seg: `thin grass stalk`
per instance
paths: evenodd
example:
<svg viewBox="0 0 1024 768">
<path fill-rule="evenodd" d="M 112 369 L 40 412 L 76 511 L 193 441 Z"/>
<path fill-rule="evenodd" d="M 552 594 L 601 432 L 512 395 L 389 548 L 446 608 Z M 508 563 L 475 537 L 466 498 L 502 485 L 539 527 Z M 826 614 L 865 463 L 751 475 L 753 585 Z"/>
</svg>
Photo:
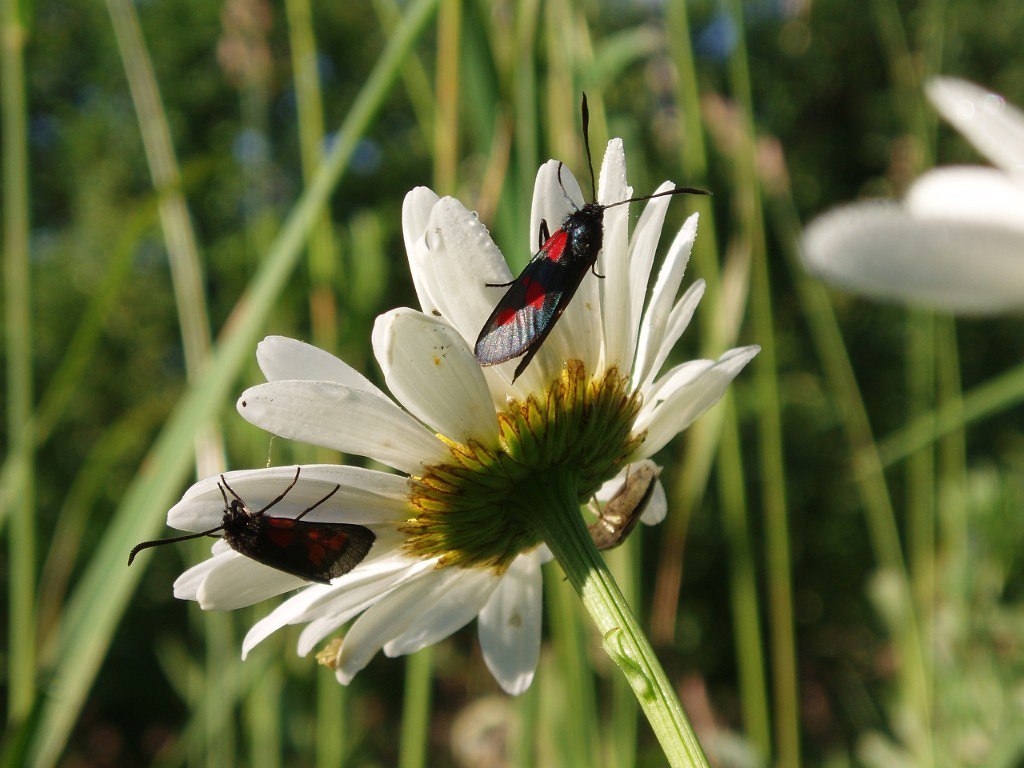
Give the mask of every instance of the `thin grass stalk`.
<svg viewBox="0 0 1024 768">
<path fill-rule="evenodd" d="M 548 67 L 542 90 L 545 111 L 543 122 L 551 156 L 570 162 L 573 168 L 583 169 L 586 159 L 581 139 L 579 119 L 580 87 L 576 75 L 589 63 L 582 50 L 585 20 L 576 16 L 577 8 L 568 0 L 553 0 L 544 4 L 544 38 Z M 599 158 L 607 136 L 603 93 L 591 92 L 588 96 L 591 119 L 591 147 L 596 149 Z M 582 189 L 589 193 L 589 179 L 581 173 L 577 173 Z"/>
<path fill-rule="evenodd" d="M 730 0 L 729 8 L 738 37 L 729 59 L 729 79 L 732 92 L 737 101 L 745 137 L 737 161 L 736 186 L 740 232 L 752 255 L 751 311 L 761 349 L 755 372 L 755 388 L 757 392 L 760 454 L 765 524 L 765 552 L 767 569 L 775 729 L 776 764 L 785 768 L 797 768 L 800 764 L 800 712 L 793 609 L 791 564 L 787 518 L 786 493 L 779 390 L 770 284 L 762 204 L 754 155 L 756 138 L 753 120 L 753 107 L 742 8 L 738 0 Z"/>
<path fill-rule="evenodd" d="M 434 646 L 428 646 L 407 657 L 399 749 L 399 768 L 424 768 L 428 765 L 429 755 L 429 735 L 431 716 L 431 692 L 434 673 Z"/>
<path fill-rule="evenodd" d="M 938 447 L 938 476 L 942 479 L 937 507 L 940 519 L 959 518 L 953 526 L 955 532 L 952 542 L 960 542 L 963 537 L 961 532 L 966 524 L 967 514 L 967 461 L 966 430 L 961 428 L 944 437 Z M 936 381 L 939 404 L 957 407 L 962 405 L 961 372 L 956 326 L 954 318 L 936 318 Z M 943 557 L 949 543 L 941 530 L 937 536 L 936 557 Z"/>
<path fill-rule="evenodd" d="M 405 86 L 405 93 L 412 107 L 420 133 L 426 146 L 432 146 L 433 142 L 434 117 L 436 110 L 434 96 L 426 69 L 419 55 L 414 52 L 403 66 L 402 76 Z M 393 0 L 373 0 L 373 5 L 385 36 L 389 36 L 401 21 L 400 5 Z"/>
<path fill-rule="evenodd" d="M 528 221 L 533 189 L 534 177 L 540 164 L 540 149 L 538 145 L 540 118 L 538 111 L 537 55 L 538 25 L 541 17 L 540 0 L 523 0 L 515 8 L 515 63 L 508 75 L 512 81 L 513 148 L 514 152 L 513 179 L 516 185 L 514 221 Z M 527 241 L 524 227 L 516 227 L 515 238 L 511 242 L 516 245 L 516 252 L 531 253 L 533 244 Z"/>
<path fill-rule="evenodd" d="M 151 538 L 188 473 L 195 432 L 220 410 L 243 364 L 248 361 L 267 316 L 299 260 L 305 241 L 329 196 L 347 168 L 357 141 L 363 136 L 397 78 L 402 63 L 428 23 L 436 7 L 436 0 L 417 0 L 408 9 L 402 25 L 391 38 L 349 112 L 324 163 L 288 217 L 259 270 L 231 316 L 210 364 L 187 390 L 141 465 L 140 471 L 111 520 L 68 605 L 60 643 L 51 661 L 56 678 L 62 680 L 61 697 L 48 699 L 42 709 L 33 744 L 33 764 L 44 767 L 55 764 L 107 650 L 112 635 L 143 569 L 125 570 L 125 553 L 138 541 Z"/>
<path fill-rule="evenodd" d="M 296 92 L 298 128 L 303 179 L 308 183 L 322 162 L 325 137 L 322 97 L 312 13 L 309 0 L 287 0 L 285 5 L 287 14 L 294 87 Z M 336 292 L 341 286 L 339 278 L 337 245 L 334 235 L 329 211 L 325 209 L 319 218 L 310 237 L 308 252 L 311 334 L 314 345 L 332 352 L 338 350 L 338 311 Z"/>
<path fill-rule="evenodd" d="M 516 717 L 513 721 L 516 725 L 512 733 L 513 738 L 510 743 L 509 768 L 527 768 L 539 764 L 537 746 L 539 741 L 540 719 L 540 701 L 543 684 L 536 680 L 531 687 L 515 699 L 512 706 Z M 539 662 L 537 675 L 543 678 L 547 676 Z"/>
<path fill-rule="evenodd" d="M 316 768 L 342 768 L 347 762 L 349 751 L 347 746 L 352 732 L 346 713 L 349 696 L 349 690 L 347 686 L 340 685 L 335 677 L 326 670 L 318 670 L 316 677 L 317 696 L 316 715 L 317 726 L 313 736 Z"/>
<path fill-rule="evenodd" d="M 441 195 L 452 194 L 456 191 L 459 142 L 459 126 L 458 113 L 460 101 L 460 64 L 462 17 L 462 0 L 440 0 L 437 28 L 436 102 L 433 157 L 434 161 L 434 190 Z"/>
<path fill-rule="evenodd" d="M 37 664 L 36 588 L 35 469 L 34 437 L 31 432 L 33 417 L 33 330 L 31 300 L 29 234 L 30 218 L 26 87 L 24 65 L 24 49 L 28 31 L 22 13 L 29 6 L 12 0 L 3 2 L 2 43 L 0 50 L 0 101 L 3 107 L 3 211 L 4 313 L 6 353 L 6 398 L 8 447 L 17 495 L 10 499 L 9 580 L 7 715 L 9 724 L 18 724 L 28 716 L 33 701 Z"/>
<path fill-rule="evenodd" d="M 204 652 L 205 674 L 198 682 L 199 688 L 194 693 L 208 714 L 204 728 L 201 732 L 203 758 L 207 768 L 230 768 L 238 763 L 238 726 L 240 722 L 238 702 L 223 695 L 222 690 L 213 683 L 220 678 L 233 688 L 238 687 L 237 678 L 242 674 L 237 652 L 237 640 L 233 630 L 234 616 L 226 612 L 212 612 L 208 615 L 192 609 L 193 620 L 204 638 Z M 196 544 L 188 548 L 194 550 L 204 546 L 207 553 L 210 544 Z M 251 695 L 252 687 L 247 687 L 246 694 Z"/>
<path fill-rule="evenodd" d="M 564 706 L 559 708 L 553 730 L 556 738 L 557 764 L 566 768 L 590 768 L 599 764 L 598 749 L 600 734 L 597 710 L 597 698 L 585 628 L 581 619 L 578 598 L 558 568 L 546 568 L 545 573 L 545 592 L 560 688 L 565 699 Z"/>
<path fill-rule="evenodd" d="M 920 719 L 922 732 L 907 736 L 917 764 L 923 766 L 935 765 L 932 726 L 934 716 L 933 693 L 934 687 L 934 671 L 932 647 L 932 607 L 935 570 L 935 547 L 936 489 L 935 460 L 933 449 L 930 445 L 909 457 L 905 467 L 907 503 L 907 544 L 912 602 L 911 609 L 918 622 L 923 672 L 923 677 L 916 681 L 901 675 L 900 696 Z M 911 417 L 931 409 L 935 403 L 935 368 L 934 317 L 931 313 L 912 311 L 908 313 L 905 355 L 906 367 L 907 411 Z"/>
<path fill-rule="evenodd" d="M 252 768 L 280 768 L 288 763 L 284 760 L 286 753 L 283 744 L 282 723 L 286 721 L 287 711 L 283 706 L 283 690 L 284 664 L 279 663 L 271 665 L 266 674 L 257 679 L 246 699 L 245 716 L 248 739 L 249 759 L 246 764 Z M 233 663 L 238 666 L 237 660 Z"/>
<path fill-rule="evenodd" d="M 107 0 L 107 5 L 136 111 L 154 189 L 157 194 L 158 208 L 167 250 L 182 340 L 186 371 L 190 382 L 195 380 L 203 366 L 209 362 L 211 343 L 208 314 L 203 286 L 203 272 L 187 205 L 181 190 L 181 176 L 153 67 L 134 6 L 129 0 Z M 196 434 L 196 469 L 199 476 L 214 474 L 224 468 L 223 437 L 214 425 L 202 427 Z"/>
<path fill-rule="evenodd" d="M 726 411 L 717 467 L 718 490 L 729 554 L 730 598 L 744 729 L 759 757 L 766 762 L 771 754 L 771 719 L 769 713 L 767 676 L 763 647 L 763 631 L 761 626 L 755 545 L 750 531 L 737 417 L 733 398 L 725 398 L 722 406 Z"/>
<path fill-rule="evenodd" d="M 951 433 L 938 444 L 939 476 L 942 480 L 937 507 L 939 516 L 936 555 L 939 563 L 966 563 L 970 561 L 967 549 L 970 544 L 969 527 L 972 512 L 968 495 L 968 479 L 966 429 L 961 429 Z M 940 404 L 953 408 L 963 401 L 960 385 L 960 364 L 955 322 L 951 319 L 940 319 L 937 328 L 937 386 Z M 943 589 L 943 568 L 941 564 L 935 576 L 935 601 L 942 600 L 944 610 L 954 611 L 958 615 L 965 615 L 965 593 L 958 590 Z M 939 610 L 939 605 L 933 605 L 933 611 Z"/>
</svg>

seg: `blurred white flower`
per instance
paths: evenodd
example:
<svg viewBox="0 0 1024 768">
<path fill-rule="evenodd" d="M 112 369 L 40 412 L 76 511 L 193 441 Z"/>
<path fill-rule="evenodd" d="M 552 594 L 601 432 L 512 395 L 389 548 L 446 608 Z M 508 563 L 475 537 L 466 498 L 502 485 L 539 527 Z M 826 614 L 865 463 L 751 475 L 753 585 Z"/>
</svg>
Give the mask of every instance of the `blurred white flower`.
<svg viewBox="0 0 1024 768">
<path fill-rule="evenodd" d="M 348 633 L 320 655 L 346 684 L 381 648 L 389 657 L 410 653 L 442 639 L 476 618 L 484 660 L 504 690 L 518 694 L 530 685 L 539 654 L 541 619 L 541 563 L 551 557 L 528 517 L 547 472 L 569 477 L 581 503 L 610 496 L 632 466 L 647 459 L 720 399 L 729 383 L 757 352 L 757 347 L 733 349 L 717 360 L 695 360 L 660 372 L 704 293 L 701 280 L 676 299 L 696 232 L 696 215 L 677 234 L 646 302 L 652 266 L 670 198 L 652 199 L 629 237 L 627 205 L 605 212 L 604 248 L 596 268 L 606 279 L 585 278 L 575 298 L 526 372 L 512 383 L 515 361 L 482 369 L 471 351 L 474 339 L 504 289 L 484 285 L 510 281 L 509 267 L 478 218 L 458 202 L 419 187 L 406 195 L 403 228 L 413 280 L 422 310 L 396 309 L 378 317 L 371 339 L 392 398 L 333 355 L 295 340 L 270 336 L 259 345 L 256 356 L 268 382 L 243 392 L 237 407 L 244 418 L 276 435 L 373 459 L 404 474 L 328 465 L 303 466 L 295 486 L 268 514 L 292 518 L 339 486 L 337 492 L 305 517 L 306 522 L 342 522 L 370 527 L 377 538 L 366 559 L 330 584 L 313 584 L 257 563 L 217 541 L 210 559 L 188 570 L 175 583 L 175 595 L 210 609 L 232 609 L 302 588 L 252 628 L 243 643 L 243 656 L 268 635 L 285 625 L 304 624 L 297 648 L 303 656 L 354 618 Z M 584 204 L 577 182 L 563 167 L 559 186 L 557 162 L 542 166 L 536 182 L 530 238 L 533 243 L 542 219 L 560 223 L 572 204 Z M 188 531 L 208 531 L 221 521 L 224 504 L 216 477 L 195 484 L 168 514 L 168 525 Z M 292 467 L 229 472 L 225 480 L 252 510 L 263 508 L 296 476 Z M 622 141 L 610 142 L 600 176 L 600 203 L 628 199 Z M 657 487 L 643 519 L 657 522 L 665 513 L 664 489 Z"/>
<path fill-rule="evenodd" d="M 970 166 L 935 169 L 923 175 L 910 188 L 902 204 L 866 202 L 841 207 L 814 220 L 803 235 L 802 254 L 809 271 L 840 287 L 878 299 L 902 301 L 946 312 L 976 314 L 1010 311 L 1024 309 L 1024 114 L 998 96 L 960 79 L 938 78 L 930 81 L 926 92 L 934 105 L 996 168 Z"/>
</svg>

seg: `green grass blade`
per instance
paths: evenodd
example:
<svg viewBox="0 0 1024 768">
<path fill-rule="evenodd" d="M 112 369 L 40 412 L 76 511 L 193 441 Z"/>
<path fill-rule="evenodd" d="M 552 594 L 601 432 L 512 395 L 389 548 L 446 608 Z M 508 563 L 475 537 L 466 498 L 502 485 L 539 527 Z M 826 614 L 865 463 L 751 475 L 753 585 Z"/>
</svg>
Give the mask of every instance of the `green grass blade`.
<svg viewBox="0 0 1024 768">
<path fill-rule="evenodd" d="M 32 706 L 36 664 L 36 537 L 34 481 L 35 469 L 35 443 L 31 430 L 33 415 L 33 330 L 30 286 L 28 115 L 25 90 L 24 49 L 27 33 L 22 4 L 9 0 L 3 4 L 2 39 L 0 46 L 0 101 L 3 107 L 3 204 L 4 320 L 5 325 L 7 436 L 17 494 L 12 500 L 9 551 L 8 677 L 7 681 L 8 721 L 15 724 L 27 717 Z"/>
<path fill-rule="evenodd" d="M 429 764 L 429 738 L 431 706 L 431 690 L 434 671 L 434 646 L 428 646 L 406 658 L 407 659 L 401 724 L 399 768 L 423 768 Z"/>
<path fill-rule="evenodd" d="M 133 544 L 154 534 L 164 511 L 187 479 L 194 435 L 221 409 L 243 364 L 250 358 L 265 320 L 297 262 L 318 215 L 346 169 L 358 139 L 364 134 L 397 77 L 401 63 L 428 23 L 437 0 L 419 0 L 409 8 L 402 26 L 391 38 L 343 124 L 337 140 L 321 168 L 283 226 L 245 295 L 239 301 L 215 350 L 211 364 L 188 389 L 144 461 L 142 469 L 127 492 L 69 604 L 62 638 L 56 659 L 55 676 L 60 682 L 60 695 L 50 699 L 44 709 L 34 749 L 34 764 L 46 767 L 55 764 L 108 647 L 112 635 L 141 574 L 141 568 L 125 569 L 125 556 Z"/>
<path fill-rule="evenodd" d="M 765 524 L 765 552 L 767 575 L 772 668 L 776 763 L 782 768 L 796 768 L 801 764 L 799 688 L 793 608 L 792 579 L 778 368 L 764 217 L 755 158 L 756 136 L 753 123 L 753 103 L 744 27 L 743 6 L 736 0 L 731 0 L 728 7 L 739 38 L 729 58 L 729 78 L 733 96 L 738 102 L 743 139 L 736 166 L 736 188 L 740 238 L 751 251 L 751 317 L 761 351 L 753 371 L 759 406 L 758 416 L 760 475 L 763 486 L 762 500 Z"/>
</svg>

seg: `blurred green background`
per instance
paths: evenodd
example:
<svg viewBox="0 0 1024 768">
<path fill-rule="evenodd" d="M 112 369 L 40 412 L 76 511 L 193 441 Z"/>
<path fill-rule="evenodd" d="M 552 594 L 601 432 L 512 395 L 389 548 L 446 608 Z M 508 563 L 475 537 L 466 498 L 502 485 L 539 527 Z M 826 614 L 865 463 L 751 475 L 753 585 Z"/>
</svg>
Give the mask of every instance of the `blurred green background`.
<svg viewBox="0 0 1024 768">
<path fill-rule="evenodd" d="M 936 163 L 981 162 L 969 146 L 936 119 L 920 86 L 932 74 L 961 75 L 1024 105 L 1024 6 L 1019 0 L 618 2 L 378 0 L 369 3 L 3 0 L 4 460 L 2 480 L 4 765 L 411 766 L 660 766 L 660 751 L 556 567 L 547 575 L 545 645 L 534 688 L 518 699 L 505 698 L 484 668 L 473 631 L 465 631 L 410 660 L 378 658 L 344 690 L 327 670 L 293 654 L 297 632 L 281 632 L 240 663 L 241 636 L 272 605 L 213 615 L 173 599 L 170 584 L 208 545 L 167 547 L 124 567 L 132 544 L 163 534 L 163 514 L 198 473 L 339 458 L 260 434 L 234 414 L 234 394 L 259 380 L 254 343 L 268 332 L 304 338 L 335 353 L 380 383 L 368 338 L 376 314 L 415 301 L 402 244 L 400 208 L 405 191 L 425 183 L 476 210 L 515 269 L 530 257 L 529 208 L 535 169 L 554 156 L 586 178 L 578 108 L 581 90 L 590 96 L 595 154 L 609 137 L 622 136 L 636 195 L 667 179 L 714 190 L 713 199 L 673 202 L 666 232 L 700 209 L 701 224 L 686 283 L 704 277 L 710 290 L 676 357 L 711 356 L 739 343 L 765 347 L 725 402 L 663 453 L 670 519 L 610 556 L 712 760 L 719 765 L 1011 766 L 1024 764 L 1024 611 L 1021 603 L 1024 471 L 1020 318 L 957 321 L 826 292 L 794 260 L 801 223 L 832 206 L 862 196 L 896 197 L 917 174 Z"/>
</svg>

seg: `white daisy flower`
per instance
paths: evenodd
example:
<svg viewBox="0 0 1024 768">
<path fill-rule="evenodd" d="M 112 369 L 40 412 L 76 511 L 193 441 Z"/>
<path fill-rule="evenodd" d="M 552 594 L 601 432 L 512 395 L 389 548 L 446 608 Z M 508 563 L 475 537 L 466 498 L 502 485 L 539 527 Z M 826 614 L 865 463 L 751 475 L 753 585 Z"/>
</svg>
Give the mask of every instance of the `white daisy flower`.
<svg viewBox="0 0 1024 768">
<path fill-rule="evenodd" d="M 903 301 L 947 312 L 977 314 L 1024 309 L 1024 114 L 998 96 L 960 79 L 938 78 L 928 83 L 927 94 L 940 113 L 997 168 L 967 166 L 936 169 L 925 174 L 910 187 L 902 205 L 886 202 L 867 202 L 844 206 L 813 221 L 804 234 L 802 252 L 808 270 L 840 287 L 878 299 Z"/>
<path fill-rule="evenodd" d="M 629 236 L 627 205 L 606 210 L 603 249 L 596 268 L 606 279 L 588 277 L 527 371 L 512 383 L 515 361 L 482 369 L 472 351 L 473 342 L 504 289 L 484 285 L 512 279 L 507 263 L 479 220 L 459 202 L 419 187 L 406 195 L 402 225 L 420 310 L 400 308 L 378 317 L 371 339 L 391 397 L 333 355 L 298 341 L 272 336 L 259 345 L 256 356 L 268 382 L 243 392 L 237 407 L 244 418 L 276 435 L 369 458 L 396 469 L 401 475 L 346 466 L 302 466 L 296 485 L 268 514 L 292 518 L 341 487 L 303 519 L 309 522 L 341 522 L 368 527 L 377 537 L 366 559 L 328 584 L 313 584 L 257 563 L 218 541 L 210 559 L 188 570 L 175 582 L 175 596 L 195 600 L 205 609 L 236 609 L 288 591 L 299 590 L 251 629 L 243 643 L 243 656 L 279 627 L 303 624 L 297 650 L 303 656 L 355 618 L 340 644 L 329 645 L 326 660 L 345 684 L 381 649 L 390 657 L 410 653 L 443 639 L 475 618 L 486 664 L 505 691 L 517 695 L 530 685 L 538 659 L 541 631 L 541 564 L 550 557 L 535 520 L 546 510 L 543 488 L 555 475 L 581 505 L 597 494 L 609 498 L 635 462 L 644 462 L 721 398 L 728 384 L 758 352 L 757 346 L 731 350 L 717 360 L 695 360 L 662 371 L 669 354 L 687 326 L 705 288 L 700 280 L 677 298 L 698 223 L 694 214 L 675 237 L 647 300 L 650 274 L 670 198 L 652 199 Z M 537 233 L 541 219 L 557 223 L 584 200 L 572 175 L 553 161 L 541 167 L 535 187 L 531 232 Z M 217 477 L 198 482 L 168 514 L 169 526 L 190 531 L 207 531 L 220 523 L 225 508 Z M 294 467 L 229 472 L 223 479 L 253 511 L 269 503 L 296 477 Z M 600 173 L 599 203 L 630 198 L 621 140 L 611 141 Z M 666 510 L 661 486 L 649 494 L 644 521 L 657 522 Z"/>
</svg>

